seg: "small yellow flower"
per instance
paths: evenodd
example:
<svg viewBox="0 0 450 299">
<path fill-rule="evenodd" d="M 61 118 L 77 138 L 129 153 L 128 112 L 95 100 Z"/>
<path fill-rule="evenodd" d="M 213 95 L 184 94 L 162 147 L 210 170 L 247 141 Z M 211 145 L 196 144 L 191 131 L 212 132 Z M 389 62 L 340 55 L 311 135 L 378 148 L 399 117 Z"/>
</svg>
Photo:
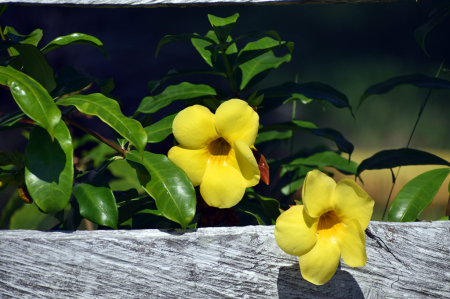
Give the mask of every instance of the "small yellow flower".
<svg viewBox="0 0 450 299">
<path fill-rule="evenodd" d="M 256 185 L 260 179 L 260 172 L 255 158 L 250 147 L 254 144 L 257 135 L 259 123 L 259 116 L 246 102 L 238 99 L 232 99 L 220 105 L 215 114 L 205 107 L 200 105 L 194 105 L 183 110 L 175 117 L 172 127 L 174 136 L 180 145 L 172 147 L 168 153 L 168 157 L 172 162 L 185 171 L 194 186 L 200 186 L 200 193 L 207 204 L 214 207 L 227 208 L 234 206 L 242 199 L 246 188 Z"/>
<path fill-rule="evenodd" d="M 325 284 L 335 273 L 341 256 L 346 264 L 352 267 L 363 267 L 367 261 L 365 246 L 365 235 L 364 231 L 367 227 L 372 215 L 374 203 L 373 199 L 353 181 L 349 179 L 342 179 L 337 185 L 332 178 L 317 170 L 309 171 L 305 179 L 302 194 L 304 205 L 293 206 L 279 216 L 276 222 L 275 231 L 275 240 L 282 250 L 289 254 L 298 256 L 301 273 L 304 279 L 317 285 Z"/>
</svg>

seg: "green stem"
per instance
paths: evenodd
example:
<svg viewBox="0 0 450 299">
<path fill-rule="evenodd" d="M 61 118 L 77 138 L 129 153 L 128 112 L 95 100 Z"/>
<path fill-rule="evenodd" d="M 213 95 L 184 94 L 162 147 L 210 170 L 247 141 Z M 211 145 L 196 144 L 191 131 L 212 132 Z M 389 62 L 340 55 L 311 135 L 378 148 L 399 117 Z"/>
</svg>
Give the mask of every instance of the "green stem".
<svg viewBox="0 0 450 299">
<path fill-rule="evenodd" d="M 233 98 L 239 98 L 239 96 L 240 96 L 235 84 L 233 76 L 233 73 L 231 69 L 227 58 L 226 51 L 222 51 L 222 54 L 225 66 L 226 67 L 228 80 L 230 83 L 233 95 Z"/>
<path fill-rule="evenodd" d="M 411 141 L 423 112 L 432 92 L 432 89 L 430 89 L 425 99 L 421 105 L 419 112 L 418 117 L 416 120 L 415 124 L 409 138 L 406 148 L 409 148 Z M 397 180 L 396 179 L 398 176 L 401 168 L 400 166 L 394 178 L 394 182 L 393 183 L 386 203 L 381 221 L 383 221 L 385 217 L 390 200 L 395 184 Z M 437 72 L 435 77 L 437 78 L 441 72 L 445 59 L 441 64 Z"/>
<path fill-rule="evenodd" d="M 3 40 L 5 41 L 7 40 L 5 36 L 1 27 L 0 25 L 0 33 Z M 14 56 L 14 55 L 11 49 L 9 47 L 7 50 L 11 57 Z"/>
</svg>

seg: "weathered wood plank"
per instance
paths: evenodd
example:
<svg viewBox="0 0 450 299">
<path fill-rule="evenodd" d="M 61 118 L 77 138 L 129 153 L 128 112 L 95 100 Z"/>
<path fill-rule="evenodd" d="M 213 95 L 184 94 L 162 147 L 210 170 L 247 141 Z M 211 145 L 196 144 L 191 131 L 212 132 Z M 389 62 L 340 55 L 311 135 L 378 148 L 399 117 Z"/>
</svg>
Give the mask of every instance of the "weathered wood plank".
<svg viewBox="0 0 450 299">
<path fill-rule="evenodd" d="M 246 5 L 276 5 L 311 4 L 333 4 L 356 3 L 390 2 L 402 0 L 11 0 L 0 0 L 0 4 L 40 5 L 76 6 L 103 7 L 114 8 L 137 7 L 168 7 L 172 6 L 185 7 L 190 6 L 229 5 L 245 4 Z"/>
<path fill-rule="evenodd" d="M 143 230 L 137 231 L 88 231 L 62 232 L 16 231 L 0 231 L 0 298 L 257 298 L 450 298 L 450 222 L 441 221 L 430 223 L 421 222 L 402 224 L 372 222 L 368 229 L 376 238 L 366 238 L 368 262 L 364 268 L 350 268 L 342 262 L 334 277 L 324 286 L 316 286 L 303 280 L 300 274 L 297 258 L 283 253 L 275 243 L 272 226 L 217 228 L 200 229 L 182 234 L 176 231 Z"/>
</svg>

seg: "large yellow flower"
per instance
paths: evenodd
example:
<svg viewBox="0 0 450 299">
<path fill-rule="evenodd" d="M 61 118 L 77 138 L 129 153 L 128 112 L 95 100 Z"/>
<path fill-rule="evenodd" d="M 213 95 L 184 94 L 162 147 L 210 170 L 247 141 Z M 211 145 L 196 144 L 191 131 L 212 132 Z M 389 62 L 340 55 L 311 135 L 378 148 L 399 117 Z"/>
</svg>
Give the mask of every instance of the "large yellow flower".
<svg viewBox="0 0 450 299">
<path fill-rule="evenodd" d="M 373 199 L 353 181 L 349 179 L 342 179 L 337 185 L 332 178 L 317 170 L 308 172 L 304 182 L 302 195 L 304 205 L 293 206 L 279 216 L 276 222 L 275 231 L 275 240 L 282 250 L 291 255 L 299 256 L 299 261 L 301 273 L 304 279 L 317 285 L 325 284 L 334 274 L 340 261 L 341 254 L 345 263 L 352 267 L 361 267 L 365 265 L 367 260 L 365 248 L 365 235 L 364 231 L 367 227 L 372 215 L 374 203 Z"/>
<path fill-rule="evenodd" d="M 250 147 L 254 144 L 257 135 L 259 123 L 259 116 L 246 102 L 238 99 L 232 99 L 221 104 L 214 115 L 205 106 L 195 105 L 182 110 L 175 118 L 172 127 L 174 136 L 180 145 L 171 148 L 168 154 L 169 159 L 186 172 L 194 186 L 200 185 L 200 193 L 207 204 L 214 207 L 227 208 L 234 206 L 242 199 L 246 188 L 256 185 L 260 179 L 260 172 L 255 158 Z"/>
</svg>

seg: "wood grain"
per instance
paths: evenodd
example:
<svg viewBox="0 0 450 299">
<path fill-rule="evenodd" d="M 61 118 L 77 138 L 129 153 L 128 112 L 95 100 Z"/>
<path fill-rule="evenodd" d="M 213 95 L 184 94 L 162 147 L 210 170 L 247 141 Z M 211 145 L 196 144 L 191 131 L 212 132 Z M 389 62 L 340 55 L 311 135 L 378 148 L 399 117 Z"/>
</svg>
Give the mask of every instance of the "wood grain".
<svg viewBox="0 0 450 299">
<path fill-rule="evenodd" d="M 164 231 L 154 230 L 50 232 L 34 231 L 0 231 L 0 298 L 258 298 L 450 298 L 450 221 L 397 224 L 371 221 L 368 231 L 374 238 L 366 238 L 368 261 L 366 266 L 361 268 L 350 268 L 342 262 L 333 278 L 323 286 L 316 286 L 304 280 L 300 273 L 297 258 L 286 254 L 279 249 L 274 239 L 273 226 L 262 226 L 207 228 L 190 231 L 183 234 L 175 230 Z"/>
<path fill-rule="evenodd" d="M 391 2 L 401 0 L 11 0 L 0 0 L 0 4 L 42 5 L 73 6 L 81 7 L 80 6 L 117 8 L 134 7 L 168 7 L 172 6 L 183 7 L 193 6 L 228 5 L 235 5 L 239 4 L 250 5 L 277 5 L 310 4 L 334 4 L 357 3 Z"/>
</svg>

